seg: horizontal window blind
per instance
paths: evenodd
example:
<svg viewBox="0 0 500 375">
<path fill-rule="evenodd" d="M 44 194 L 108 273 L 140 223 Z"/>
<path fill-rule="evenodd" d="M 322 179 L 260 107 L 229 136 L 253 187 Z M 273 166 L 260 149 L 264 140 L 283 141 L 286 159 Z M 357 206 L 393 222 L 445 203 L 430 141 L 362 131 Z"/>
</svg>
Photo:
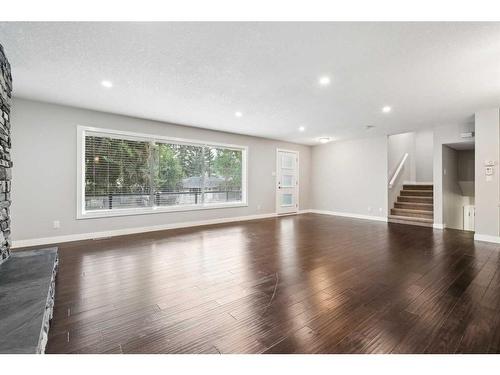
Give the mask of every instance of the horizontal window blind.
<svg viewBox="0 0 500 375">
<path fill-rule="evenodd" d="M 151 206 L 151 195 L 152 191 L 151 176 L 151 169 L 152 165 L 150 160 L 152 143 L 95 136 L 87 136 L 85 140 L 85 206 L 87 210 L 93 210 L 143 207 Z"/>
<path fill-rule="evenodd" d="M 85 134 L 84 164 L 84 211 L 112 211 L 127 209 L 186 206 L 200 206 L 214 204 L 236 203 L 243 201 L 243 149 L 238 149 L 204 145 L 185 144 L 181 143 L 139 139 L 135 140 L 131 136 L 124 137 L 94 134 Z"/>
</svg>

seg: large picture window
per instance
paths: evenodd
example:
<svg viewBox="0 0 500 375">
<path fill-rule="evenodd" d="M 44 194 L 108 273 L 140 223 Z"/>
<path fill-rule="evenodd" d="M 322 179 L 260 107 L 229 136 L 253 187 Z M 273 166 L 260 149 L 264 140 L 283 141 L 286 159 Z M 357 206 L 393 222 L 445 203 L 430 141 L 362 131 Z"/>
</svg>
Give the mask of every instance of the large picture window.
<svg viewBox="0 0 500 375">
<path fill-rule="evenodd" d="M 242 146 L 211 144 L 196 141 L 184 140 L 91 128 L 79 127 L 79 170 L 78 218 L 124 215 L 184 210 L 239 206 L 246 205 L 246 166 L 247 148 Z"/>
</svg>

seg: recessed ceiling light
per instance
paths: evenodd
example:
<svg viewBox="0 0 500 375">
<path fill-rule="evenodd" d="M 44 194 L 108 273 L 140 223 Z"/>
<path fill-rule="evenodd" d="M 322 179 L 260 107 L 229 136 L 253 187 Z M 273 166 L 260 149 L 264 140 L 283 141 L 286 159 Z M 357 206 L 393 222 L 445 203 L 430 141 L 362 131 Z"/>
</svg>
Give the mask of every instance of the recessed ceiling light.
<svg viewBox="0 0 500 375">
<path fill-rule="evenodd" d="M 392 108 L 389 106 L 385 106 L 382 108 L 382 112 L 384 113 L 388 113 L 391 112 Z"/>
<path fill-rule="evenodd" d="M 303 126 L 301 126 L 297 129 L 301 132 L 304 132 L 305 131 L 305 127 Z"/>
<path fill-rule="evenodd" d="M 318 81 L 321 86 L 325 86 L 329 85 L 331 81 L 330 77 L 326 76 L 321 76 L 323 77 L 320 77 Z"/>
<path fill-rule="evenodd" d="M 330 139 L 329 137 L 321 137 L 320 139 L 319 137 L 319 142 L 323 144 L 327 143 L 331 140 Z"/>
<path fill-rule="evenodd" d="M 111 81 L 107 80 L 103 80 L 102 82 L 101 80 L 101 85 L 106 88 L 111 88 L 113 85 Z"/>
<path fill-rule="evenodd" d="M 242 112 L 238 111 L 236 113 L 235 111 L 235 116 L 239 118 L 243 116 Z"/>
</svg>

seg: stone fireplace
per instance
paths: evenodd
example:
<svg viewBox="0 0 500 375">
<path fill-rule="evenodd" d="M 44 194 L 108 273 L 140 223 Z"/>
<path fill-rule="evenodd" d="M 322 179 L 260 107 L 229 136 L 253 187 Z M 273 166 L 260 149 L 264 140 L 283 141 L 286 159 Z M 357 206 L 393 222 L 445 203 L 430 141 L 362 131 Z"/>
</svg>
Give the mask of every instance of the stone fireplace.
<svg viewBox="0 0 500 375">
<path fill-rule="evenodd" d="M 10 109 L 11 103 L 12 81 L 10 65 L 6 57 L 2 46 L 0 44 L 0 263 L 4 262 L 10 255 L 10 247 L 11 243 L 10 236 L 10 208 L 11 200 L 10 196 L 11 182 L 11 171 L 12 163 L 10 155 L 11 142 L 10 135 Z"/>
</svg>

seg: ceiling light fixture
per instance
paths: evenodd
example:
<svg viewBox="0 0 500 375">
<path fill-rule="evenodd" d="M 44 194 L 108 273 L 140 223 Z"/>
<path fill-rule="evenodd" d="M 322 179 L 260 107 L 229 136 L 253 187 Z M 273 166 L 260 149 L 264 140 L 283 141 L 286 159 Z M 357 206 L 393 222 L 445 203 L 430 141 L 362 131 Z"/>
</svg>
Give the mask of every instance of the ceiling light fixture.
<svg viewBox="0 0 500 375">
<path fill-rule="evenodd" d="M 303 126 L 301 126 L 297 129 L 301 132 L 304 132 L 305 131 L 305 127 Z"/>
<path fill-rule="evenodd" d="M 236 113 L 235 111 L 235 116 L 239 118 L 243 116 L 242 112 L 238 111 Z"/>
<path fill-rule="evenodd" d="M 111 81 L 107 80 L 103 80 L 102 82 L 101 80 L 101 85 L 106 88 L 110 88 L 113 87 L 113 83 Z"/>
<path fill-rule="evenodd" d="M 331 140 L 330 139 L 329 137 L 321 137 L 320 139 L 319 137 L 319 142 L 323 144 L 327 143 Z"/>
<path fill-rule="evenodd" d="M 321 76 L 323 77 L 320 77 L 318 81 L 321 86 L 326 86 L 330 84 L 331 82 L 331 81 L 330 77 L 326 76 Z"/>
<path fill-rule="evenodd" d="M 392 108 L 389 106 L 385 106 L 382 108 L 382 112 L 384 113 L 388 113 L 391 112 Z"/>
</svg>

